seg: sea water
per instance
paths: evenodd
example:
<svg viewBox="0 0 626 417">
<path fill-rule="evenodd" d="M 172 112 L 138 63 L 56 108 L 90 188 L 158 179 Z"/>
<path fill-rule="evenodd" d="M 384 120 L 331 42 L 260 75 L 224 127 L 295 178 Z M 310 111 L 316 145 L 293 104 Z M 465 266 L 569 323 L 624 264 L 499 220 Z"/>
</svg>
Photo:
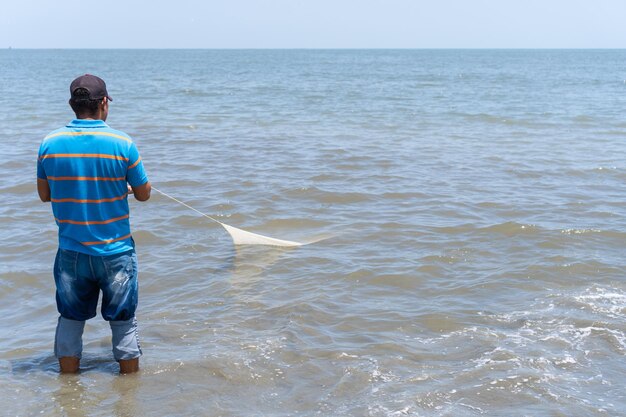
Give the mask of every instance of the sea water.
<svg viewBox="0 0 626 417">
<path fill-rule="evenodd" d="M 626 50 L 4 50 L 0 52 L 0 372 L 0 410 L 9 416 L 626 416 L 626 248 Z M 224 228 L 155 192 L 147 203 L 131 202 L 131 221 L 140 264 L 140 337 L 144 354 L 139 374 L 120 377 L 112 357 L 109 327 L 99 316 L 86 324 L 81 374 L 61 377 L 52 351 L 56 314 L 52 268 L 56 247 L 56 229 L 49 205 L 38 202 L 34 165 L 41 138 L 74 118 L 67 103 L 71 79 L 88 72 L 105 78 L 112 98 L 108 124 L 132 135 L 154 186 L 228 225 L 280 239 L 322 241 L 298 248 L 234 246 Z"/>
</svg>

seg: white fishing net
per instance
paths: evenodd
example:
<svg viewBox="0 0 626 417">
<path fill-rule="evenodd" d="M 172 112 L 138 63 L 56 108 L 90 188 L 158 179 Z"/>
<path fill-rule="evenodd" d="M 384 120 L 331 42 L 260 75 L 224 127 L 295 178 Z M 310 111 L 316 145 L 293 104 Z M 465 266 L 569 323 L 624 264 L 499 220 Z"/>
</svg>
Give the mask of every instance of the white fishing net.
<svg viewBox="0 0 626 417">
<path fill-rule="evenodd" d="M 220 223 L 230 235 L 235 245 L 266 245 L 288 247 L 300 246 L 304 244 L 293 241 L 278 239 L 250 232 L 222 223 Z"/>
<path fill-rule="evenodd" d="M 304 243 L 286 240 L 278 239 L 250 232 L 225 224 L 177 199 L 161 191 L 154 187 L 151 188 L 164 196 L 165 196 L 215 222 L 221 225 L 230 235 L 235 245 L 265 245 L 285 247 L 294 247 L 303 245 Z"/>
</svg>

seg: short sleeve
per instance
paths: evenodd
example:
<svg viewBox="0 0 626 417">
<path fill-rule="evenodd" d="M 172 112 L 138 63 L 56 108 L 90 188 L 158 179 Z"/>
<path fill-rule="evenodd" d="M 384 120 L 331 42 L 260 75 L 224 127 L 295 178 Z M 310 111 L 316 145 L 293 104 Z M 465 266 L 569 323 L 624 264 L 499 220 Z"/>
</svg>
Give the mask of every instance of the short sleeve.
<svg viewBox="0 0 626 417">
<path fill-rule="evenodd" d="M 127 174 L 126 178 L 129 184 L 134 187 L 139 186 L 145 184 L 148 180 L 147 174 L 145 170 L 138 150 L 135 143 L 131 143 L 129 151 L 129 158 Z"/>
</svg>

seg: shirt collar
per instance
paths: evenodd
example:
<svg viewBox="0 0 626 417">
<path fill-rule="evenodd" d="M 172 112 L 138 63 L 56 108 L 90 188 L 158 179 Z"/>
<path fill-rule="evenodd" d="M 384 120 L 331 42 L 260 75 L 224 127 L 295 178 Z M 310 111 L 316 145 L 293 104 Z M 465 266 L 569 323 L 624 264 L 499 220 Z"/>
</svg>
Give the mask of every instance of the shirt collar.
<svg viewBox="0 0 626 417">
<path fill-rule="evenodd" d="M 100 120 L 77 119 L 73 119 L 67 126 L 69 128 L 108 128 L 108 125 L 104 121 Z"/>
</svg>

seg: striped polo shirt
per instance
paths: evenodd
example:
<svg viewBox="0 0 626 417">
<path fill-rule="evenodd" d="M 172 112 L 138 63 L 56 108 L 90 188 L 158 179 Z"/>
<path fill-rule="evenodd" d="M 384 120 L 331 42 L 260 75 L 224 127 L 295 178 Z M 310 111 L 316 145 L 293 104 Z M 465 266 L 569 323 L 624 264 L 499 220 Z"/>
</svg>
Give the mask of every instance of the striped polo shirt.
<svg viewBox="0 0 626 417">
<path fill-rule="evenodd" d="M 52 132 L 43 139 L 39 151 L 37 169 L 38 178 L 49 181 L 52 210 L 59 229 L 59 247 L 92 255 L 103 256 L 124 252 L 133 248 L 130 229 L 127 183 L 135 187 L 146 183 L 148 179 L 136 145 L 127 134 L 110 128 L 104 121 L 98 120 L 75 119 L 65 127 Z"/>
</svg>

